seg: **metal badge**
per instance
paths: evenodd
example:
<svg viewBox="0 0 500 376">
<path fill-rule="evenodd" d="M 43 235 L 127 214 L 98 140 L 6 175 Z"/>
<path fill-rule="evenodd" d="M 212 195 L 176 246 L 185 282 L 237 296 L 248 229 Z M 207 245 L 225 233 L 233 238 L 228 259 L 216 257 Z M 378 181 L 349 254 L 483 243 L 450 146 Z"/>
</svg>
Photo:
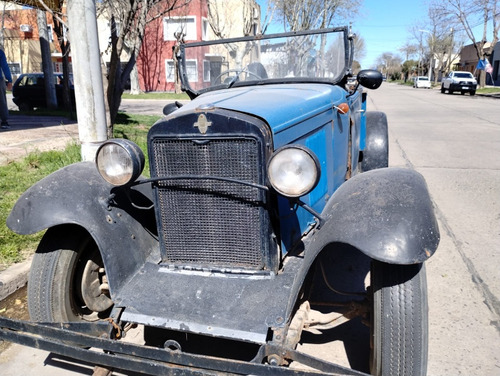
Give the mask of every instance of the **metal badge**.
<svg viewBox="0 0 500 376">
<path fill-rule="evenodd" d="M 200 114 L 196 123 L 194 123 L 194 127 L 196 127 L 199 129 L 200 133 L 204 134 L 206 133 L 209 126 L 211 126 L 212 122 L 209 122 L 204 114 Z"/>
</svg>

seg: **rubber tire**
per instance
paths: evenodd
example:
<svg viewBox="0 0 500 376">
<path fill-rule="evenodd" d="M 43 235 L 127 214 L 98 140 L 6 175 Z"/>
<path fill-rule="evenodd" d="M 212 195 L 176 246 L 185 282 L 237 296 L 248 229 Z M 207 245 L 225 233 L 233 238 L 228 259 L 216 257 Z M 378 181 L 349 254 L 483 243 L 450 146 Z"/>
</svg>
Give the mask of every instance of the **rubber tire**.
<svg viewBox="0 0 500 376">
<path fill-rule="evenodd" d="M 94 241 L 86 231 L 78 227 L 56 227 L 48 230 L 42 239 L 33 258 L 29 276 L 28 291 L 28 308 L 31 320 L 41 322 L 64 322 L 84 320 L 95 320 L 109 316 L 109 310 L 99 314 L 88 309 L 83 301 L 78 282 L 87 260 L 91 257 L 98 263 L 102 263 L 97 246 Z"/>
<path fill-rule="evenodd" d="M 443 93 L 445 93 L 445 89 L 443 85 L 441 85 L 441 93 L 445 94 Z"/>
<path fill-rule="evenodd" d="M 427 367 L 428 341 L 428 311 L 426 273 L 424 264 L 406 265 L 396 265 L 373 261 L 371 272 L 371 288 L 373 300 L 372 323 L 371 327 L 372 341 L 370 363 L 371 375 L 384 376 L 394 375 L 403 376 L 421 376 L 426 375 Z"/>
<path fill-rule="evenodd" d="M 475 89 L 474 91 L 470 91 L 469 95 L 470 93 L 470 96 L 474 96 L 476 93 Z"/>
<path fill-rule="evenodd" d="M 28 102 L 22 102 L 18 105 L 19 111 L 33 111 L 33 106 Z"/>
<path fill-rule="evenodd" d="M 366 143 L 365 148 L 362 153 L 362 159 L 360 164 L 360 171 L 364 172 L 380 168 L 388 167 L 389 154 L 388 125 L 386 114 L 382 112 L 374 111 L 368 111 L 366 114 Z"/>
</svg>

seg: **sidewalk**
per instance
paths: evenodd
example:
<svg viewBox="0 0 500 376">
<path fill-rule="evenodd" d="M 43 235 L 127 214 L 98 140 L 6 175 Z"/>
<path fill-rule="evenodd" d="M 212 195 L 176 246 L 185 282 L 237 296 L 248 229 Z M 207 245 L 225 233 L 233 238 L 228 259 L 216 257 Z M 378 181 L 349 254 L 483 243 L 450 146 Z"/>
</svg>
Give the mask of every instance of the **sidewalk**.
<svg viewBox="0 0 500 376">
<path fill-rule="evenodd" d="M 10 162 L 21 158 L 34 151 L 38 151 L 59 150 L 65 147 L 69 142 L 78 142 L 78 126 L 76 122 L 63 117 L 51 116 L 38 116 L 12 115 L 9 119 L 10 129 L 0 131 L 0 165 L 4 165 Z M 22 263 L 14 265 L 6 270 L 0 272 L 0 300 L 2 300 L 18 289 L 26 285 L 28 273 L 32 258 Z"/>
<path fill-rule="evenodd" d="M 0 131 L 0 165 L 4 165 L 12 161 L 23 157 L 34 151 L 44 151 L 62 149 L 70 142 L 78 142 L 78 126 L 75 120 L 70 120 L 64 117 L 52 116 L 40 116 L 12 115 L 9 119 L 10 129 Z"/>
</svg>

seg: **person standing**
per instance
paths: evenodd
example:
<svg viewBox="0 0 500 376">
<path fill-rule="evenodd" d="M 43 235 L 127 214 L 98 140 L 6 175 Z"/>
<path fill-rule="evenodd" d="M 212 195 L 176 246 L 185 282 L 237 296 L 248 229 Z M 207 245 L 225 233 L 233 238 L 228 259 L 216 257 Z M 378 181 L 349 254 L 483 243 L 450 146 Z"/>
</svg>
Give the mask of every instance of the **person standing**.
<svg viewBox="0 0 500 376">
<path fill-rule="evenodd" d="M 9 113 L 7 103 L 6 94 L 6 90 L 12 90 L 12 76 L 7 61 L 4 51 L 0 47 L 0 69 L 2 73 L 0 76 L 0 117 L 1 121 L 0 128 L 1 130 L 9 129 L 8 118 Z"/>
</svg>

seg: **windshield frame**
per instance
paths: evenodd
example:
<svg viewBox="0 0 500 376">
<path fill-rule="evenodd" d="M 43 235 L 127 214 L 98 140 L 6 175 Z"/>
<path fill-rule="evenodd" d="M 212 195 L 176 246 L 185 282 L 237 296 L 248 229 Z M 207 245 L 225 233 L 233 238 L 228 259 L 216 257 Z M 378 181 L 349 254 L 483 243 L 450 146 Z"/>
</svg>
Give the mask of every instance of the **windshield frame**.
<svg viewBox="0 0 500 376">
<path fill-rule="evenodd" d="M 220 39 L 208 41 L 180 43 L 177 55 L 178 63 L 178 73 L 181 84 L 181 89 L 187 93 L 190 98 L 194 98 L 206 92 L 227 89 L 231 87 L 236 87 L 283 83 L 325 83 L 335 85 L 339 83 L 350 73 L 353 55 L 352 40 L 347 26 L 339 27 L 321 29 L 270 34 L 263 34 L 234 38 Z M 232 82 L 228 84 L 222 84 L 198 90 L 194 90 L 189 84 L 188 76 L 186 66 L 186 49 L 196 47 L 200 47 L 218 45 L 226 43 L 231 43 L 251 41 L 257 41 L 281 38 L 294 37 L 313 35 L 329 34 L 330 33 L 343 33 L 344 51 L 344 67 L 337 77 L 331 78 L 297 77 L 276 78 L 246 81 Z"/>
</svg>

